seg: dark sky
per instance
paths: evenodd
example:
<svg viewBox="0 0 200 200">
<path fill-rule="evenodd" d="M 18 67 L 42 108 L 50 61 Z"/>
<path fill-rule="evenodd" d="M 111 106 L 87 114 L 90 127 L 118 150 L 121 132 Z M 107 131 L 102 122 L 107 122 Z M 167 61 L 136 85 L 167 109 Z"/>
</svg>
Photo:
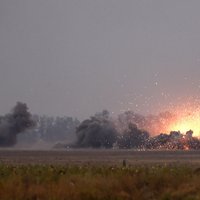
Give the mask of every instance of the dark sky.
<svg viewBox="0 0 200 200">
<path fill-rule="evenodd" d="M 156 112 L 171 103 L 176 103 L 187 96 L 197 98 L 200 92 L 200 0 L 194 0 L 106 0 L 16 0 L 0 0 L 0 93 L 1 97 L 0 108 L 0 113 L 4 114 L 19 101 L 26 102 L 33 113 L 52 115 L 62 115 L 75 116 L 79 118 L 84 118 L 105 108 L 116 114 L 128 109 L 143 113 Z"/>
</svg>

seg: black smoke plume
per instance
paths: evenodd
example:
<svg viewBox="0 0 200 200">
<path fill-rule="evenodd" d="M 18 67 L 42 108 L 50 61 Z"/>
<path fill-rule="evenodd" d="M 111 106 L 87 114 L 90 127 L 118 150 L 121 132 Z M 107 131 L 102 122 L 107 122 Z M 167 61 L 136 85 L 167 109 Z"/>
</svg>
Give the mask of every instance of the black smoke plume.
<svg viewBox="0 0 200 200">
<path fill-rule="evenodd" d="M 0 119 L 0 145 L 1 147 L 12 146 L 17 143 L 16 142 L 17 138 L 17 134 L 21 133 L 30 128 L 34 127 L 35 124 L 30 113 L 26 104 L 25 103 L 17 102 L 17 103 L 10 113 L 4 116 L 1 116 Z"/>
<path fill-rule="evenodd" d="M 144 149 L 146 146 L 147 141 L 148 143 L 149 137 L 149 133 L 146 131 L 138 129 L 136 125 L 131 123 L 129 123 L 128 128 L 122 133 L 118 139 L 117 143 L 119 148 L 125 148 Z"/>
<path fill-rule="evenodd" d="M 135 113 L 130 111 L 124 113 L 118 116 L 117 120 L 113 120 L 109 115 L 108 111 L 104 111 L 101 113 L 99 113 L 87 120 L 83 121 L 78 127 L 76 131 L 77 137 L 77 141 L 76 146 L 85 148 L 89 147 L 100 148 L 102 147 L 107 148 L 117 147 L 123 149 L 143 149 L 151 150 L 155 149 L 180 150 L 196 150 L 200 149 L 200 140 L 193 136 L 193 131 L 191 130 L 185 133 L 181 133 L 178 131 L 171 131 L 169 134 L 165 133 L 157 133 L 156 135 L 154 131 L 153 135 L 149 130 L 158 130 L 161 128 L 165 128 L 165 126 L 168 121 L 173 119 L 173 115 L 168 112 L 162 113 L 156 116 L 152 115 L 146 117 Z M 157 125 L 159 128 L 155 129 Z"/>
<path fill-rule="evenodd" d="M 114 125 L 109 116 L 109 112 L 108 111 L 104 111 L 102 112 L 97 114 L 89 119 L 83 121 L 79 126 L 76 131 L 77 137 L 77 144 L 76 142 L 77 147 L 84 147 L 103 148 L 109 148 L 113 147 L 113 145 L 117 140 L 117 132 Z"/>
</svg>

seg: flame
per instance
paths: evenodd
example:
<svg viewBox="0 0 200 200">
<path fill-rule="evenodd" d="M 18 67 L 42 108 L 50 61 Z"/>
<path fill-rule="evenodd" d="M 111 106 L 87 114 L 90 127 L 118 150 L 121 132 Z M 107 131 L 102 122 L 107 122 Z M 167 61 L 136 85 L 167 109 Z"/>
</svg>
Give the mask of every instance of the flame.
<svg viewBox="0 0 200 200">
<path fill-rule="evenodd" d="M 198 137 L 200 137 L 200 105 L 195 103 L 188 103 L 184 104 L 181 104 L 183 105 L 173 107 L 173 110 L 171 111 L 174 115 L 173 119 L 168 121 L 167 130 L 168 132 L 173 131 L 180 131 L 181 133 L 185 133 L 190 130 L 192 130 L 194 134 L 193 135 L 193 136 Z"/>
<path fill-rule="evenodd" d="M 161 133 L 169 134 L 172 131 L 179 131 L 184 135 L 188 131 L 192 130 L 193 131 L 193 135 L 194 137 L 198 137 L 200 140 L 200 98 L 195 98 L 189 97 L 191 98 L 185 99 L 186 100 L 181 99 L 177 102 L 173 103 L 169 103 L 169 106 L 164 106 L 160 109 L 163 111 L 156 115 L 149 115 L 145 116 L 145 120 L 138 119 L 134 116 L 132 119 L 132 123 L 136 124 L 140 129 L 147 130 L 153 136 L 155 136 Z"/>
<path fill-rule="evenodd" d="M 194 132 L 194 136 L 200 136 L 200 119 L 198 118 L 192 118 L 194 117 L 188 118 L 187 116 L 185 117 L 180 117 L 180 119 L 178 118 L 176 122 L 172 123 L 170 126 L 170 130 L 180 131 L 181 133 L 185 133 L 190 130 L 192 130 Z"/>
</svg>

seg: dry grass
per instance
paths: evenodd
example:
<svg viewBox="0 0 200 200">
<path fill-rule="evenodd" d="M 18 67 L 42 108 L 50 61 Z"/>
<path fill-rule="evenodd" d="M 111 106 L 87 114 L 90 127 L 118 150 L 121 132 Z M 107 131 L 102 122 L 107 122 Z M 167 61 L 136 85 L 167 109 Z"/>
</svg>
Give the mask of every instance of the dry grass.
<svg viewBox="0 0 200 200">
<path fill-rule="evenodd" d="M 200 170 L 185 166 L 172 166 L 156 165 L 124 167 L 110 166 L 93 166 L 89 165 L 81 166 L 76 165 L 72 166 L 32 165 L 27 165 L 15 166 L 2 164 L 0 167 L 0 199 L 8 200 L 21 199 L 28 199 L 32 200 L 37 199 L 60 200 L 65 199 L 76 200 L 80 199 L 89 200 L 118 200 L 122 199 L 133 200 L 157 199 L 166 200 L 194 200 L 200 199 Z"/>
</svg>

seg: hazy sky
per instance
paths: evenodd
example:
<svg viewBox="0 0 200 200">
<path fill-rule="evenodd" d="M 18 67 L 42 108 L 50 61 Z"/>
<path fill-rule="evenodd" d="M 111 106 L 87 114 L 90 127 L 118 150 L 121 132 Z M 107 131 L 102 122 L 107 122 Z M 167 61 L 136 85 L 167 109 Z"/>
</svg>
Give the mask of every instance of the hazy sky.
<svg viewBox="0 0 200 200">
<path fill-rule="evenodd" d="M 4 114 L 19 101 L 26 102 L 31 111 L 38 114 L 75 116 L 79 118 L 84 118 L 105 108 L 114 113 L 119 113 L 124 110 L 131 109 L 142 113 L 155 112 L 170 103 L 176 102 L 177 98 L 182 99 L 186 96 L 197 97 L 200 93 L 200 0 L 194 0 L 97 0 L 1 0 L 0 1 L 0 113 Z"/>
</svg>

